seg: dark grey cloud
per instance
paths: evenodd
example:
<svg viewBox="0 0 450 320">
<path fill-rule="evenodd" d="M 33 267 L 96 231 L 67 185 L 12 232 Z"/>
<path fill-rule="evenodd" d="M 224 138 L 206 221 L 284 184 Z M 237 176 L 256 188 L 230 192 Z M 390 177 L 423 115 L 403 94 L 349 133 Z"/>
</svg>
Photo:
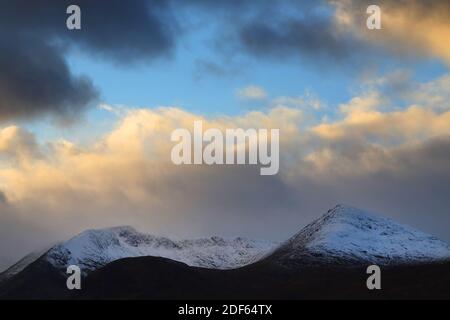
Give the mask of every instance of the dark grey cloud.
<svg viewBox="0 0 450 320">
<path fill-rule="evenodd" d="M 175 19 L 171 15 L 168 1 L 163 0 L 147 1 L 127 1 L 113 0 L 109 2 L 81 0 L 75 3 L 81 7 L 82 23 L 82 30 L 72 32 L 66 28 L 66 9 L 73 1 L 56 1 L 44 0 L 26 1 L 22 0 L 10 1 L 0 1 L 0 120 L 21 119 L 28 119 L 50 114 L 68 120 L 77 116 L 98 98 L 99 94 L 89 79 L 73 74 L 66 61 L 66 54 L 72 47 L 124 65 L 144 61 L 148 62 L 156 58 L 169 55 L 174 45 L 173 34 L 176 29 Z"/>
<path fill-rule="evenodd" d="M 214 13 L 213 23 L 220 25 L 218 26 L 214 41 L 216 48 L 224 51 L 224 56 L 228 57 L 234 54 L 248 55 L 276 61 L 282 61 L 294 59 L 310 59 L 315 61 L 314 66 L 330 65 L 352 61 L 354 65 L 356 57 L 360 61 L 367 61 L 364 56 L 373 59 L 375 55 L 370 52 L 375 48 L 368 48 L 368 43 L 363 43 L 349 33 L 344 34 L 338 31 L 335 25 L 333 16 L 335 8 L 329 1 L 297 1 L 293 0 L 275 1 L 220 1 L 206 1 L 199 0 L 190 4 L 191 7 Z M 361 14 L 366 17 L 365 11 Z M 317 58 L 321 59 L 318 64 Z"/>
<path fill-rule="evenodd" d="M 122 64 L 128 64 L 140 61 L 149 61 L 155 58 L 169 55 L 175 44 L 175 32 L 180 32 L 168 2 L 164 0 L 158 0 L 148 1 L 136 0 L 124 2 L 119 0 L 105 2 L 84 0 L 77 3 L 82 7 L 83 17 L 83 32 L 64 33 L 68 38 L 92 53 L 103 55 Z"/>
<path fill-rule="evenodd" d="M 329 18 L 319 17 L 303 19 L 288 18 L 282 20 L 270 21 L 253 21 L 243 25 L 240 31 L 240 39 L 243 46 L 247 51 L 257 56 L 278 58 L 283 57 L 320 57 L 331 58 L 334 62 L 343 60 L 353 55 L 356 44 L 352 39 L 344 38 L 336 32 Z"/>
<path fill-rule="evenodd" d="M 172 15 L 168 0 L 134 0 L 125 2 L 120 0 L 100 1 L 79 0 L 75 2 L 67 0 L 56 1 L 46 0 L 37 0 L 33 1 L 20 0 L 2 2 L 2 9 L 0 15 L 0 24 L 10 32 L 17 35 L 30 34 L 43 42 L 61 41 L 71 45 L 75 45 L 91 52 L 103 54 L 107 57 L 125 63 L 130 63 L 140 59 L 151 59 L 169 53 L 174 44 L 174 33 L 177 29 L 175 19 Z M 66 8 L 72 4 L 76 4 L 81 8 L 82 24 L 82 29 L 77 31 L 71 31 L 66 28 Z"/>
<path fill-rule="evenodd" d="M 97 92 L 89 79 L 71 74 L 68 66 L 62 55 L 55 48 L 32 37 L 19 37 L 5 43 L 5 35 L 0 42 L 0 120 L 6 120 L 19 118 L 28 119 L 49 114 L 55 114 L 64 120 L 71 119 L 85 109 L 91 101 L 97 97 Z"/>
</svg>

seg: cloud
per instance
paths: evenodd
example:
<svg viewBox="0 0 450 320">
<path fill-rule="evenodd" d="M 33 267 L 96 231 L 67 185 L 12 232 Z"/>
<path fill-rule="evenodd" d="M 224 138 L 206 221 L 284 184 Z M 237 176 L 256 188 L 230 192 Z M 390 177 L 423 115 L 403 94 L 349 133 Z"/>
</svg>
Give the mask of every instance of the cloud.
<svg viewBox="0 0 450 320">
<path fill-rule="evenodd" d="M 188 5 L 214 16 L 213 25 L 218 26 L 214 36 L 217 47 L 225 51 L 225 56 L 247 54 L 259 58 L 281 61 L 296 59 L 312 62 L 314 66 L 356 66 L 367 67 L 387 57 L 406 58 L 437 58 L 450 64 L 450 48 L 447 40 L 450 36 L 449 18 L 450 10 L 448 2 L 439 0 L 422 1 L 390 0 L 383 1 L 333 0 L 315 2 L 309 1 L 286 1 L 214 1 L 214 5 L 207 1 L 188 2 Z M 367 15 L 367 6 L 377 4 L 382 8 L 382 30 L 369 30 L 366 26 Z M 228 23 L 233 18 L 233 24 Z"/>
<path fill-rule="evenodd" d="M 337 27 L 344 32 L 351 32 L 362 41 L 383 47 L 394 53 L 410 56 L 438 58 L 450 65 L 450 45 L 448 41 L 450 37 L 450 26 L 448 22 L 450 18 L 450 5 L 448 1 L 433 0 L 429 1 L 414 0 L 410 1 L 398 0 L 380 1 L 367 1 L 346 0 L 342 1 L 331 1 L 337 8 L 335 19 Z M 369 4 L 379 4 L 382 11 L 382 30 L 371 31 L 365 27 L 366 9 Z"/>
<path fill-rule="evenodd" d="M 285 17 L 278 17 L 278 19 L 259 20 L 251 21 L 242 26 L 240 33 L 240 40 L 244 48 L 252 54 L 263 57 L 288 58 L 296 57 L 319 58 L 331 59 L 333 61 L 341 61 L 353 55 L 352 48 L 354 45 L 349 37 L 344 37 L 336 32 L 329 18 L 318 16 L 310 16 L 304 19 Z"/>
<path fill-rule="evenodd" d="M 237 94 L 239 98 L 250 100 L 263 100 L 267 98 L 267 92 L 261 87 L 253 85 L 251 85 L 238 90 Z"/>
<path fill-rule="evenodd" d="M 89 103 L 97 98 L 98 94 L 90 80 L 84 77 L 76 76 L 71 73 L 65 60 L 55 47 L 44 43 L 36 39 L 25 36 L 21 36 L 13 40 L 14 35 L 7 36 L 3 35 L 0 41 L 0 88 L 0 121 L 15 119 L 30 119 L 41 116 L 55 115 L 61 120 L 69 120 L 74 118 L 85 110 Z"/>
<path fill-rule="evenodd" d="M 78 46 L 95 54 L 99 54 L 122 64 L 127 64 L 142 60 L 147 60 L 169 54 L 174 44 L 173 39 L 173 34 L 176 30 L 176 22 L 171 12 L 168 1 L 164 0 L 156 1 L 131 1 L 125 5 L 119 0 L 113 0 L 105 4 L 97 1 L 81 0 L 76 3 L 81 9 L 82 30 L 78 31 L 71 31 L 66 28 L 66 8 L 73 3 L 67 0 L 60 1 L 42 0 L 37 0 L 30 3 L 24 0 L 20 0 L 3 4 L 1 15 L 1 25 L 17 35 L 22 35 L 31 31 L 35 37 L 45 42 L 58 40 L 63 41 L 72 46 Z M 27 6 L 27 10 L 22 9 Z"/>
<path fill-rule="evenodd" d="M 349 139 L 355 136 L 359 139 L 369 136 L 383 139 L 383 144 L 390 143 L 409 141 L 450 134 L 447 124 L 450 119 L 450 99 L 446 85 L 449 81 L 449 75 L 445 75 L 427 83 L 420 84 L 412 82 L 401 89 L 393 89 L 398 93 L 393 96 L 400 96 L 400 100 L 408 104 L 405 108 L 399 109 L 392 106 L 397 100 L 388 98 L 394 94 L 388 95 L 384 94 L 387 85 L 392 91 L 392 77 L 396 78 L 398 73 L 394 72 L 394 76 L 389 75 L 379 80 L 378 84 L 374 86 L 370 85 L 368 90 L 361 95 L 354 97 L 348 102 L 339 106 L 341 118 L 330 123 L 320 123 L 311 130 L 323 138 L 334 140 Z"/>
<path fill-rule="evenodd" d="M 0 88 L 0 121 L 15 119 L 31 119 L 51 115 L 66 121 L 75 119 L 88 107 L 97 100 L 99 94 L 88 78 L 74 74 L 70 69 L 65 58 L 68 50 L 77 49 L 101 58 L 124 65 L 140 62 L 148 62 L 154 59 L 168 56 L 174 46 L 173 33 L 176 28 L 176 21 L 171 15 L 168 1 L 132 1 L 124 5 L 123 1 L 115 0 L 106 3 L 83 0 L 76 2 L 81 7 L 82 21 L 82 29 L 78 31 L 71 31 L 66 28 L 66 8 L 73 2 L 65 1 L 36 0 L 32 1 L 2 1 L 0 13 Z"/>
<path fill-rule="evenodd" d="M 295 108 L 311 108 L 317 111 L 322 110 L 326 107 L 326 103 L 319 99 L 313 92 L 309 90 L 305 90 L 304 94 L 300 96 L 290 97 L 292 96 L 281 96 L 276 98 L 272 101 L 273 105 L 278 106 L 285 106 Z"/>
<path fill-rule="evenodd" d="M 0 155 L 3 157 L 7 157 L 7 160 L 16 162 L 27 159 L 31 159 L 36 158 L 40 156 L 39 149 L 37 142 L 34 135 L 30 132 L 24 129 L 20 128 L 16 126 L 8 126 L 0 130 Z"/>
</svg>

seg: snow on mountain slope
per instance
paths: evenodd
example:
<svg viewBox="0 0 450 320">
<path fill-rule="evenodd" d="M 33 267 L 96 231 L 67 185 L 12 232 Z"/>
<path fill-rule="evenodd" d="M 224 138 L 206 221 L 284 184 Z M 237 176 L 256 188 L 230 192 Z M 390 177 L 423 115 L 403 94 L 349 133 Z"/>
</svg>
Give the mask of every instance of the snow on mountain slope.
<svg viewBox="0 0 450 320">
<path fill-rule="evenodd" d="M 78 265 L 83 271 L 91 271 L 103 266 L 115 260 L 128 257 L 155 256 L 163 257 L 182 262 L 192 266 L 222 269 L 230 269 L 240 267 L 256 260 L 274 247 L 274 243 L 250 240 L 242 238 L 224 239 L 219 237 L 191 240 L 184 240 L 176 241 L 166 238 L 143 234 L 130 227 L 117 227 L 113 228 L 86 231 L 63 243 L 53 248 L 43 257 L 56 267 L 64 270 L 69 265 Z"/>
<path fill-rule="evenodd" d="M 432 236 L 395 222 L 379 215 L 363 211 L 355 208 L 339 205 L 321 217 L 304 228 L 274 252 L 274 257 L 283 264 L 328 263 L 348 264 L 361 263 L 373 263 L 381 265 L 426 262 L 450 259 L 450 244 L 442 241 Z"/>
</svg>

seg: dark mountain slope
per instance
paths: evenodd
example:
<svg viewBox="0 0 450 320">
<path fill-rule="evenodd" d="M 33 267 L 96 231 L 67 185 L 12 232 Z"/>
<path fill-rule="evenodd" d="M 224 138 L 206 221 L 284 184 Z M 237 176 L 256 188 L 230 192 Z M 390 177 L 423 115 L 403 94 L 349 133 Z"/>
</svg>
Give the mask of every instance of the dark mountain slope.
<svg viewBox="0 0 450 320">
<path fill-rule="evenodd" d="M 406 299 L 450 299 L 450 263 L 440 263 L 406 266 L 386 267 L 382 269 L 382 290 L 372 292 L 366 288 L 367 275 L 364 267 L 306 267 L 298 271 L 290 272 L 267 263 L 259 263 L 239 269 L 226 271 L 197 268 L 161 258 L 142 257 L 119 260 L 112 263 L 87 277 L 84 289 L 77 298 L 94 299 Z"/>
<path fill-rule="evenodd" d="M 271 263 L 267 260 L 242 268 L 233 270 L 219 270 L 190 267 L 182 263 L 163 258 L 146 257 L 117 260 L 92 273 L 82 281 L 82 291 L 70 291 L 65 288 L 66 277 L 39 261 L 32 264 L 10 280 L 7 286 L 0 286 L 0 299 L 351 299 L 450 299 L 450 263 L 439 263 L 415 265 L 390 266 L 382 267 L 382 291 L 369 291 L 366 287 L 366 278 L 365 267 L 336 266 L 306 266 L 294 271 Z"/>
<path fill-rule="evenodd" d="M 0 283 L 0 299 L 67 299 L 70 294 L 66 288 L 66 276 L 63 274 L 47 261 L 40 259 L 30 264 L 19 273 Z"/>
</svg>

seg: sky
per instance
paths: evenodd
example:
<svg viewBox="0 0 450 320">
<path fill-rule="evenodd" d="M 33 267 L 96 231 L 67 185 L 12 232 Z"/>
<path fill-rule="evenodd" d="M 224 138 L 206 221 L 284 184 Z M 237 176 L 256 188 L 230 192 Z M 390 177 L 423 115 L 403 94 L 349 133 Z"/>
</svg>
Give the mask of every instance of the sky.
<svg viewBox="0 0 450 320">
<path fill-rule="evenodd" d="M 0 270 L 31 251 L 38 250 L 90 228 L 131 225 L 144 232 L 173 237 L 240 236 L 262 239 L 284 240 L 340 202 L 377 212 L 450 241 L 450 41 L 450 7 L 447 1 L 396 0 L 370 1 L 344 0 L 340 1 L 194 0 L 75 1 L 81 9 L 81 30 L 68 30 L 66 8 L 74 1 L 24 0 L 0 0 Z M 194 120 L 203 120 L 205 128 L 280 128 L 280 172 L 274 176 L 261 176 L 255 166 L 174 166 L 170 160 L 170 133 L 177 128 L 192 128 Z M 378 4 L 381 9 L 382 30 L 369 30 L 366 26 L 368 4 Z"/>
</svg>

